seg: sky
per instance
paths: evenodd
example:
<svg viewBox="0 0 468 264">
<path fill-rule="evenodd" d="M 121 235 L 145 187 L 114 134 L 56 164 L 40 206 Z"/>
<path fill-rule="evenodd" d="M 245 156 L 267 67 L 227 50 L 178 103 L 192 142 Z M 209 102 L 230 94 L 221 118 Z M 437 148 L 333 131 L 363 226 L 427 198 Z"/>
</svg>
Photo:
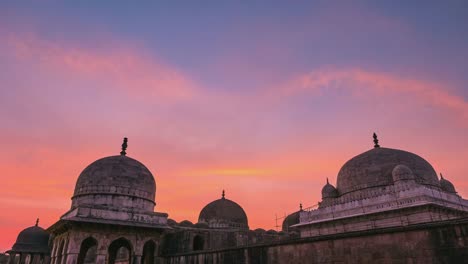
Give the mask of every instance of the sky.
<svg viewBox="0 0 468 264">
<path fill-rule="evenodd" d="M 298 210 L 300 202 L 306 207 L 318 204 L 327 176 L 334 185 L 338 171 L 347 160 L 373 147 L 372 132 L 379 134 L 380 146 L 406 150 L 420 155 L 432 164 L 435 170 L 453 183 L 461 196 L 468 198 L 468 38 L 468 1 L 205 1 L 194 1 L 15 1 L 0 1 L 0 172 L 0 252 L 10 249 L 21 230 L 32 225 L 40 217 L 40 226 L 47 228 L 70 208 L 73 191 L 78 176 L 85 167 L 99 158 L 119 154 L 123 136 L 128 138 L 127 155 L 140 161 L 150 169 L 156 180 L 156 212 L 167 212 L 171 219 L 196 221 L 203 206 L 220 197 L 222 190 L 226 189 L 226 197 L 240 204 L 247 213 L 250 228 L 276 229 L 276 219 Z"/>
</svg>

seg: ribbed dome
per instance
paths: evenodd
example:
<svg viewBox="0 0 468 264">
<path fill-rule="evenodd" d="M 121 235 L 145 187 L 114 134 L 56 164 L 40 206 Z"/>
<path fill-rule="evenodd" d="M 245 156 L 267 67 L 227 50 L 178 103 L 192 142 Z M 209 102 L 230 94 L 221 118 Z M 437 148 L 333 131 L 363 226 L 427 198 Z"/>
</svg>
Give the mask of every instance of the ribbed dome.
<svg viewBox="0 0 468 264">
<path fill-rule="evenodd" d="M 248 228 L 248 222 L 247 217 L 243 209 L 236 203 L 230 200 L 223 197 L 210 203 L 203 208 L 200 213 L 198 221 L 202 223 L 207 223 L 211 227 L 217 228 L 215 227 L 223 228 L 229 227 L 234 228 Z"/>
<path fill-rule="evenodd" d="M 436 174 L 432 166 L 425 160 L 419 156 L 409 152 L 395 149 L 377 147 L 353 158 L 344 164 L 339 173 L 337 179 L 337 188 L 340 195 L 367 188 L 381 186 L 389 185 L 393 184 L 392 170 L 398 165 L 405 165 L 413 172 L 416 182 L 428 185 L 439 186 L 439 182 Z"/>
<path fill-rule="evenodd" d="M 451 182 L 447 180 L 441 175 L 440 184 L 442 190 L 446 192 L 452 193 L 456 193 L 455 187 L 454 186 Z"/>
<path fill-rule="evenodd" d="M 48 254 L 50 251 L 48 245 L 49 238 L 49 234 L 42 228 L 38 226 L 32 226 L 27 228 L 20 232 L 17 238 L 16 242 L 13 246 L 11 251 L 18 252 L 41 253 Z"/>
<path fill-rule="evenodd" d="M 155 195 L 156 187 L 154 178 L 150 171 L 140 162 L 124 155 L 120 155 L 102 158 L 96 161 L 87 166 L 80 175 L 77 181 L 72 201 L 72 208 L 81 205 L 111 206 L 113 207 L 134 208 L 139 207 L 143 209 L 152 211 L 155 204 Z"/>
</svg>

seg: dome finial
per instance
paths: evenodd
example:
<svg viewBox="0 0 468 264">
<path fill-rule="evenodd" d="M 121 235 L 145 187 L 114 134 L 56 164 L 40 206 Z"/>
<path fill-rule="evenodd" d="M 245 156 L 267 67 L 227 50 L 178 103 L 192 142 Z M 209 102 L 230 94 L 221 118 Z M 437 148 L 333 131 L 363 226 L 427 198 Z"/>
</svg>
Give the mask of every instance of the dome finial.
<svg viewBox="0 0 468 264">
<path fill-rule="evenodd" d="M 444 179 L 442 173 L 440 173 L 441 180 L 442 179 Z"/>
<path fill-rule="evenodd" d="M 373 136 L 374 148 L 379 148 L 380 146 L 378 143 L 379 141 L 375 132 L 374 131 Z"/>
<path fill-rule="evenodd" d="M 37 218 L 36 221 L 35 226 L 38 226 L 39 220 L 39 218 Z"/>
<path fill-rule="evenodd" d="M 303 211 L 303 207 L 301 202 L 300 204 L 299 208 L 300 206 L 300 211 Z"/>
<path fill-rule="evenodd" d="M 223 188 L 222 193 L 222 199 L 225 199 L 225 191 Z"/>
<path fill-rule="evenodd" d="M 326 178 L 327 184 L 329 184 L 329 182 L 328 177 Z"/>
<path fill-rule="evenodd" d="M 127 137 L 124 137 L 122 147 L 122 152 L 121 150 L 120 155 L 124 156 L 126 155 L 127 143 L 128 140 Z"/>
</svg>

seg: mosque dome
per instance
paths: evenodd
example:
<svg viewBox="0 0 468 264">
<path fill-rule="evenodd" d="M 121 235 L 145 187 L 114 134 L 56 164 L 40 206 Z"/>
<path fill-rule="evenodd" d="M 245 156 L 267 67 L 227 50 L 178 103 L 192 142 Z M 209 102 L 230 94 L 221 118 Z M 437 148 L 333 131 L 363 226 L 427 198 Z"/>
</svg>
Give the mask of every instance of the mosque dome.
<svg viewBox="0 0 468 264">
<path fill-rule="evenodd" d="M 299 215 L 300 211 L 298 211 L 288 215 L 283 221 L 282 226 L 282 231 L 288 232 L 293 230 L 292 229 L 291 226 L 299 223 Z"/>
<path fill-rule="evenodd" d="M 414 175 L 410 168 L 404 165 L 400 165 L 402 164 L 395 166 L 395 167 L 392 171 L 392 175 L 393 179 L 395 182 L 401 180 L 412 180 L 414 179 Z"/>
<path fill-rule="evenodd" d="M 210 203 L 203 208 L 200 213 L 198 222 L 203 223 L 207 223 L 210 228 L 237 228 L 248 229 L 248 221 L 247 216 L 242 207 L 233 201 L 229 200 L 224 197 L 224 190 L 223 193 L 222 198 L 214 201 Z"/>
<path fill-rule="evenodd" d="M 105 207 L 112 207 L 122 209 L 136 210 L 153 211 L 155 204 L 155 199 L 156 185 L 152 174 L 143 164 L 136 160 L 125 155 L 124 149 L 120 155 L 111 156 L 100 159 L 92 163 L 84 169 L 78 178 L 72 199 L 72 208 L 80 206 Z"/>
<path fill-rule="evenodd" d="M 49 253 L 49 249 L 48 245 L 49 239 L 49 235 L 43 228 L 39 227 L 36 222 L 36 225 L 27 228 L 20 232 L 18 236 L 16 241 L 11 250 L 13 252 L 18 252 L 39 253 Z"/>
<path fill-rule="evenodd" d="M 442 176 L 442 174 L 441 173 L 441 178 L 439 182 L 440 182 L 440 186 L 443 191 L 451 193 L 456 193 L 456 191 L 454 185 L 449 181 Z"/>
<path fill-rule="evenodd" d="M 329 198 L 334 198 L 338 196 L 338 194 L 337 190 L 333 185 L 329 184 L 328 179 L 327 177 L 327 182 L 325 186 L 322 189 L 322 199 Z"/>
<path fill-rule="evenodd" d="M 381 148 L 378 144 L 377 136 L 374 133 L 374 140 L 375 144 L 374 148 L 359 155 L 346 162 L 339 171 L 337 179 L 337 189 L 340 195 L 341 195 L 368 188 L 391 185 L 393 184 L 393 170 L 398 165 L 403 165 L 409 168 L 413 173 L 416 182 L 420 184 L 431 185 L 439 187 L 439 182 L 436 173 L 431 165 L 421 157 L 415 154 L 402 150 L 386 148 Z M 406 169 L 399 169 L 395 172 L 402 172 Z"/>
</svg>

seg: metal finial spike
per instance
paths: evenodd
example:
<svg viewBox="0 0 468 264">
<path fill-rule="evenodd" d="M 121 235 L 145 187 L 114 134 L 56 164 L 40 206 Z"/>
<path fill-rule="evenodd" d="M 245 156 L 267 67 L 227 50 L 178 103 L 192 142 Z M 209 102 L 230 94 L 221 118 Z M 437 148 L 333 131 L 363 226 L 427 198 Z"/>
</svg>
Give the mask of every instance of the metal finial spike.
<svg viewBox="0 0 468 264">
<path fill-rule="evenodd" d="M 126 137 L 123 139 L 122 150 L 120 153 L 120 155 L 121 155 L 125 156 L 126 154 L 127 144 L 128 140 Z"/>
<path fill-rule="evenodd" d="M 225 199 L 225 191 L 223 188 L 222 193 L 222 199 Z"/>
<path fill-rule="evenodd" d="M 328 177 L 326 178 L 327 184 L 329 184 L 329 182 Z"/>
<path fill-rule="evenodd" d="M 440 173 L 441 180 L 442 179 L 444 179 L 442 173 Z"/>
<path fill-rule="evenodd" d="M 37 217 L 35 226 L 38 226 L 39 221 L 39 217 L 38 219 Z"/>
<path fill-rule="evenodd" d="M 303 211 L 303 207 L 301 202 L 300 205 L 300 211 Z"/>
<path fill-rule="evenodd" d="M 378 148 L 381 146 L 377 143 L 379 143 L 379 141 L 375 132 L 374 131 L 373 136 L 374 148 Z"/>
</svg>

